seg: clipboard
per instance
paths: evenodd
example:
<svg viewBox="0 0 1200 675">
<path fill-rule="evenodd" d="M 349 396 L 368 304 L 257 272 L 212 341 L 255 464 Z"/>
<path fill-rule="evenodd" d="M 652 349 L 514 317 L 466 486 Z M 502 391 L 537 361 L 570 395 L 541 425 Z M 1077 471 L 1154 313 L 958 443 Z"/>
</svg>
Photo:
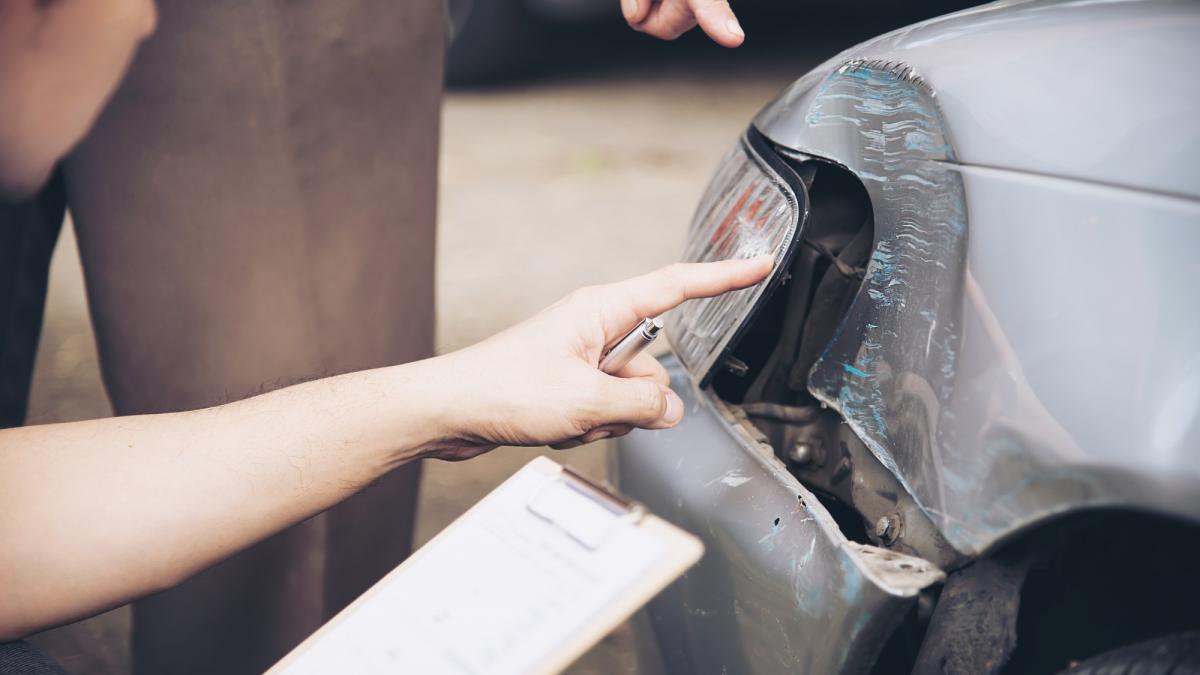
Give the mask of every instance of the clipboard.
<svg viewBox="0 0 1200 675">
<path fill-rule="evenodd" d="M 695 563 L 704 551 L 700 540 L 546 457 L 538 457 L 521 469 L 318 630 L 268 671 L 268 675 L 310 675 L 330 673 L 483 673 L 500 675 L 560 672 Z"/>
</svg>

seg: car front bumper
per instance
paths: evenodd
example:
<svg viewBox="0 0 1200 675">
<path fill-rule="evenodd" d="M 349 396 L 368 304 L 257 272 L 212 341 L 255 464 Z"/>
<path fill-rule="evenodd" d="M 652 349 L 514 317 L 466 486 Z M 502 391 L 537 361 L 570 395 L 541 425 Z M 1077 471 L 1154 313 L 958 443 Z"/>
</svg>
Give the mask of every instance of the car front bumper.
<svg viewBox="0 0 1200 675">
<path fill-rule="evenodd" d="M 887 639 L 915 602 L 920 590 L 942 579 L 942 572 L 927 562 L 847 540 L 822 504 L 789 473 L 754 429 L 734 410 L 693 387 L 674 357 L 663 360 L 688 412 L 680 425 L 671 430 L 635 432 L 617 442 L 615 475 L 623 492 L 647 505 L 651 511 L 700 537 L 707 548 L 701 562 L 649 604 L 647 614 L 663 664 L 669 672 L 757 673 L 864 673 L 870 669 Z"/>
</svg>

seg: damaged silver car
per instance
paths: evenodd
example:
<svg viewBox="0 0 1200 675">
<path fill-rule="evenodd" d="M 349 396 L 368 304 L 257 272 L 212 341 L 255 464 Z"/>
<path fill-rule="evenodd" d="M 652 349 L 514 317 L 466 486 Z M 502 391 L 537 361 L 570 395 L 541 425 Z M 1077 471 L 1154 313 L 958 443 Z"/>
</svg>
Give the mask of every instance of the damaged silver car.
<svg viewBox="0 0 1200 675">
<path fill-rule="evenodd" d="M 1200 669 L 1200 256 L 1200 4 L 1120 1 L 997 3 L 917 24 L 849 49 L 800 79 L 763 110 L 719 166 L 695 214 L 685 259 L 708 260 L 773 252 L 778 266 L 768 283 L 716 299 L 692 301 L 668 317 L 673 384 L 689 414 L 676 429 L 633 433 L 616 446 L 614 473 L 623 491 L 705 541 L 703 561 L 651 603 L 637 622 L 644 671 L 683 673 L 1181 673 Z"/>
</svg>

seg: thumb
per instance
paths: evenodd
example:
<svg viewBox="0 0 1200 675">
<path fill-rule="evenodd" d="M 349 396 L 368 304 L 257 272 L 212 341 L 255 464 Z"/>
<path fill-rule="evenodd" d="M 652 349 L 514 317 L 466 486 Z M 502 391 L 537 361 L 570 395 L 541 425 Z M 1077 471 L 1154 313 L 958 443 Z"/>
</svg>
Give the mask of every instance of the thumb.
<svg viewBox="0 0 1200 675">
<path fill-rule="evenodd" d="M 622 378 L 603 375 L 603 385 L 598 388 L 602 400 L 597 402 L 599 418 L 597 426 L 608 424 L 626 424 L 642 428 L 661 429 L 675 426 L 683 417 L 684 407 L 682 401 L 669 387 L 647 379 L 639 378 Z"/>
</svg>

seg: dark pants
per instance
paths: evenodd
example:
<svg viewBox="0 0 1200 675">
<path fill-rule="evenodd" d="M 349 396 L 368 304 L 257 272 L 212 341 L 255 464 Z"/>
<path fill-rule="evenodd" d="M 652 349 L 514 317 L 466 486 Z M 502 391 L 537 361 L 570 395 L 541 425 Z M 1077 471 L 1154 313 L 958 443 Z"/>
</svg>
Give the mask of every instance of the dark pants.
<svg viewBox="0 0 1200 675">
<path fill-rule="evenodd" d="M 16 642 L 0 643 L 0 675 L 66 675 L 64 671 L 52 660 L 31 645 L 22 641 Z"/>
<path fill-rule="evenodd" d="M 8 209 L 0 229 L 40 221 L 32 251 L 22 257 L 25 277 L 12 285 L 0 346 L 0 408 L 12 418 L 23 411 L 27 369 L 21 358 L 36 330 L 45 264 L 37 259 L 64 199 L 74 218 L 105 385 L 117 415 L 190 409 L 235 399 L 315 377 L 423 358 L 433 351 L 434 235 L 438 125 L 445 18 L 441 0 L 159 1 L 159 32 L 139 50 L 131 71 L 89 135 L 61 167 L 62 190 L 46 192 L 33 204 Z M 415 464 L 395 472 L 361 494 L 196 576 L 179 587 L 134 604 L 133 667 L 137 673 L 249 673 L 264 669 L 409 554 L 419 473 Z"/>
</svg>

